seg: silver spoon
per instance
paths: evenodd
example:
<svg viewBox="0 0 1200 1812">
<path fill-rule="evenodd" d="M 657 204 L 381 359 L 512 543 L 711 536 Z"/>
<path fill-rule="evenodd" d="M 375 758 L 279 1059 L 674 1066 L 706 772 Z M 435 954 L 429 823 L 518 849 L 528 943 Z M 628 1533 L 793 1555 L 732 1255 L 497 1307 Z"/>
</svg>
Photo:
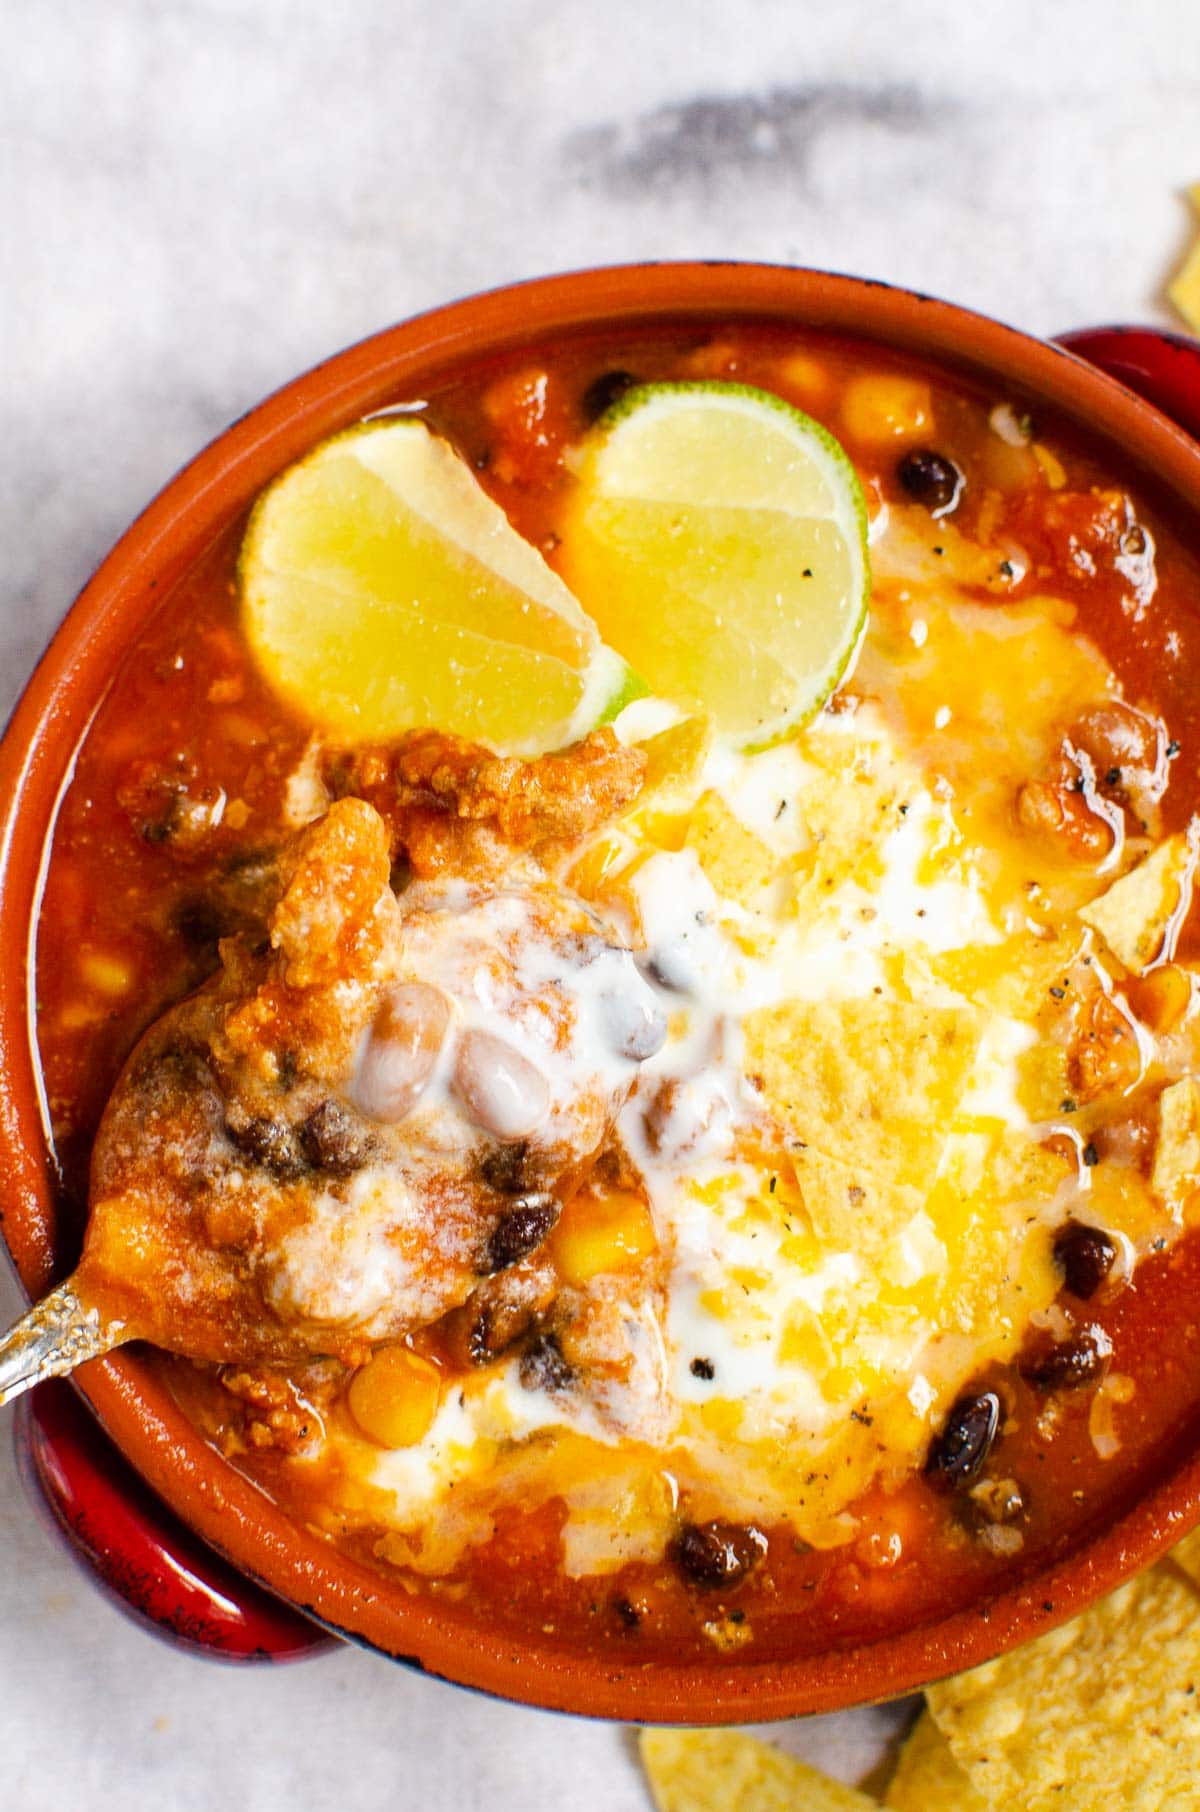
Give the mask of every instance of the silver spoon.
<svg viewBox="0 0 1200 1812">
<path fill-rule="evenodd" d="M 122 1323 L 104 1321 L 97 1309 L 83 1302 L 70 1278 L 43 1297 L 0 1340 L 0 1407 L 45 1380 L 65 1375 L 87 1361 L 111 1351 L 129 1337 Z"/>
</svg>

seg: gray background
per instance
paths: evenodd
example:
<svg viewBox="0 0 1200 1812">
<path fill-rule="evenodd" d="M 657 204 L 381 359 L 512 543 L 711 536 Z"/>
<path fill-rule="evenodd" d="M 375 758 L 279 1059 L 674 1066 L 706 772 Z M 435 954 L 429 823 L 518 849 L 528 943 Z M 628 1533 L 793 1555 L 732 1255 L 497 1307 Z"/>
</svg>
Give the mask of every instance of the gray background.
<svg viewBox="0 0 1200 1812">
<path fill-rule="evenodd" d="M 1043 333 L 1105 319 L 1167 320 L 1160 292 L 1188 237 L 1184 185 L 1200 179 L 1200 21 L 1194 0 L 959 0 L 658 0 L 552 5 L 551 0 L 361 1 L 342 7 L 272 0 L 8 0 L 0 83 L 3 435 L 0 439 L 0 710 L 10 706 L 52 627 L 109 543 L 175 468 L 262 394 L 329 352 L 412 311 L 513 278 L 614 260 L 713 255 L 802 262 L 908 282 Z M 497 1705 L 438 1686 L 350 1650 L 287 1671 L 230 1672 L 183 1658 L 131 1627 L 95 1595 L 29 1514 L 0 1430 L 0 1805 L 113 1812 L 405 1807 L 423 1802 L 477 1812 L 646 1812 L 626 1732 Z M 784 1740 L 854 1778 L 873 1757 L 884 1718 L 863 1714 L 790 1729 Z M 16 1313 L 19 1297 L 1 1276 L 0 1319 Z"/>
</svg>

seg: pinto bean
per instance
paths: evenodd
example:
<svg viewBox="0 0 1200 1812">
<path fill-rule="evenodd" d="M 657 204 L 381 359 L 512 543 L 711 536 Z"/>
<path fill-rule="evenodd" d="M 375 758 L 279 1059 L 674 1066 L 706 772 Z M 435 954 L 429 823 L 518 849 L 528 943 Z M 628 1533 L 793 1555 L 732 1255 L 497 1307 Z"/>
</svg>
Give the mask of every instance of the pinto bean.
<svg viewBox="0 0 1200 1812">
<path fill-rule="evenodd" d="M 1073 1097 L 1080 1103 L 1088 1103 L 1106 1090 L 1130 1087 L 1137 1081 L 1142 1062 L 1140 1050 L 1129 1019 L 1114 998 L 1097 992 L 1081 1010 L 1068 1056 L 1067 1073 Z"/>
<path fill-rule="evenodd" d="M 1154 773 L 1159 765 L 1160 747 L 1165 741 L 1159 722 L 1119 700 L 1113 700 L 1084 713 L 1072 727 L 1067 740 L 1091 759 L 1100 785 L 1116 790 L 1132 772 L 1145 777 Z"/>
<path fill-rule="evenodd" d="M 633 988 L 628 992 L 610 994 L 601 1003 L 602 1022 L 606 1034 L 616 1052 L 632 1061 L 641 1063 L 652 1057 L 662 1048 L 667 1036 L 667 1021 L 635 971 Z"/>
<path fill-rule="evenodd" d="M 450 1020 L 450 1003 L 439 989 L 417 981 L 394 986 L 381 1001 L 360 1055 L 351 1090 L 352 1099 L 364 1114 L 380 1123 L 395 1123 L 405 1118 L 428 1085 L 443 1045 Z"/>
<path fill-rule="evenodd" d="M 481 1029 L 466 1032 L 459 1042 L 453 1085 L 456 1094 L 472 1118 L 482 1129 L 501 1140 L 523 1140 L 535 1131 L 550 1110 L 549 1082 L 539 1069 L 504 1039 Z"/>
<path fill-rule="evenodd" d="M 1016 816 L 1021 827 L 1064 858 L 1082 862 L 1101 861 L 1113 845 L 1113 832 L 1105 820 L 1092 811 L 1083 795 L 1069 781 L 1051 782 L 1032 780 L 1021 786 L 1016 798 Z"/>
</svg>

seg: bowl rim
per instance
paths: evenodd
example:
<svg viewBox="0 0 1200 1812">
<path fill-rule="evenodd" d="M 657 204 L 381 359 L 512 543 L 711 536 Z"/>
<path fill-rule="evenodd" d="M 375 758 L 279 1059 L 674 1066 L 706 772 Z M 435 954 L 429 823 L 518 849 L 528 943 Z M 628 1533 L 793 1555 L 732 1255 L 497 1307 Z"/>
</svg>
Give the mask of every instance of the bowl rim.
<svg viewBox="0 0 1200 1812">
<path fill-rule="evenodd" d="M 546 277 L 483 292 L 384 329 L 310 369 L 231 424 L 166 484 L 107 555 L 64 618 L 16 705 L 0 746 L 0 963 L 0 1151 L 10 1182 L 3 1234 L 23 1286 L 39 1295 L 56 1276 L 53 1167 L 44 1132 L 33 1040 L 32 957 L 48 835 L 79 744 L 119 656 L 177 578 L 277 472 L 324 435 L 377 407 L 388 394 L 560 336 L 667 326 L 767 323 L 850 334 L 991 379 L 1048 404 L 1195 520 L 1200 539 L 1200 446 L 1153 407 L 1069 352 L 977 313 L 875 280 L 781 265 L 704 261 L 622 265 Z M 837 1651 L 784 1661 L 663 1665 L 573 1649 L 541 1632 L 516 1639 L 432 1596 L 413 1597 L 289 1520 L 266 1495 L 205 1443 L 136 1352 L 121 1352 L 83 1368 L 78 1383 L 116 1445 L 183 1520 L 243 1572 L 336 1632 L 448 1680 L 529 1705 L 605 1717 L 677 1723 L 756 1722 L 850 1707 L 896 1696 L 991 1657 L 1067 1618 L 1162 1552 L 1200 1519 L 1200 1451 L 1177 1457 L 1125 1511 L 1027 1580 L 945 1617 Z"/>
</svg>

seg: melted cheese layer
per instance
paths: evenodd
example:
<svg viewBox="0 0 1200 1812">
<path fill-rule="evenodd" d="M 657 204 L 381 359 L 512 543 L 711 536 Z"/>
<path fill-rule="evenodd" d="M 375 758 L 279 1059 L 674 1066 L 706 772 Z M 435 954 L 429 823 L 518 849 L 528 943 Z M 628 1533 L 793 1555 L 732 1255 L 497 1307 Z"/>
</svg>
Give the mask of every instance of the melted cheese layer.
<svg viewBox="0 0 1200 1812">
<path fill-rule="evenodd" d="M 405 1564 L 444 1571 L 467 1544 L 487 1538 L 498 1505 L 563 1499 L 566 1570 L 593 1573 L 662 1554 L 682 1493 L 690 1514 L 785 1522 L 813 1546 L 834 1545 L 854 1533 L 853 1502 L 874 1479 L 897 1482 L 917 1466 L 947 1405 L 986 1361 L 1010 1357 L 1059 1290 L 1047 1234 L 1089 1190 L 1102 1192 L 1107 1227 L 1141 1250 L 1171 1219 L 1133 1169 L 1092 1170 L 1046 1137 L 1067 1087 L 1055 996 L 1108 990 L 1112 980 L 1077 909 L 1097 889 L 1040 867 L 1011 820 L 1012 789 L 1047 756 L 1066 719 L 1112 694 L 1113 678 L 1057 599 L 1013 607 L 1003 618 L 958 596 L 942 570 L 923 578 L 895 525 L 883 539 L 876 618 L 860 663 L 858 708 L 823 715 L 790 743 L 752 755 L 705 752 L 672 713 L 634 706 L 628 728 L 677 739 L 690 762 L 651 788 L 624 819 L 572 853 L 562 878 L 628 930 L 670 1025 L 617 1122 L 621 1141 L 646 1181 L 662 1258 L 661 1295 L 637 1301 L 610 1278 L 605 1309 L 618 1336 L 602 1383 L 582 1374 L 570 1388 L 537 1388 L 512 1359 L 450 1391 L 424 1443 L 398 1454 L 355 1448 L 342 1514 L 390 1528 L 380 1552 Z"/>
</svg>

